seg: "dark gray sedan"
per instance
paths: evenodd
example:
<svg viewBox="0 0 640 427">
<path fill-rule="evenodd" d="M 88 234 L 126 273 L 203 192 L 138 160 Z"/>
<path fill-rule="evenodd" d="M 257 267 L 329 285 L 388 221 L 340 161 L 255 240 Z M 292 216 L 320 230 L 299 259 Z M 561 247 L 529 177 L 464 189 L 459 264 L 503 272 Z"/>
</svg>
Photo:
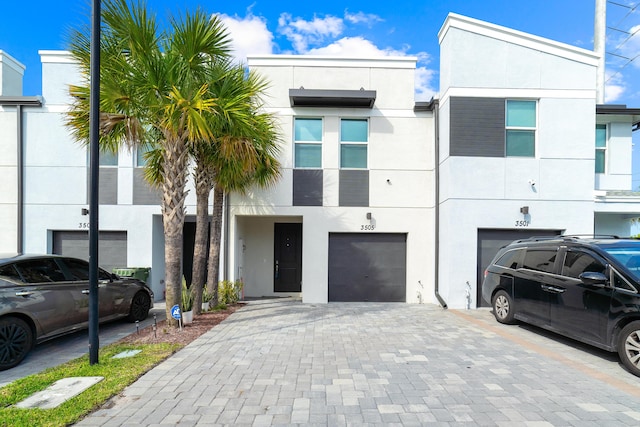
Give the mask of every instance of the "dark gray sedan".
<svg viewBox="0 0 640 427">
<path fill-rule="evenodd" d="M 11 368 L 19 364 L 35 344 L 57 336 L 83 329 L 88 327 L 89 309 L 89 263 L 83 260 L 55 255 L 18 255 L 16 256 L 0 256 L 0 371 Z M 99 269 L 99 314 L 100 322 L 123 318 L 133 322 L 146 319 L 153 302 L 153 293 L 142 281 L 131 278 L 122 278 Z"/>
</svg>

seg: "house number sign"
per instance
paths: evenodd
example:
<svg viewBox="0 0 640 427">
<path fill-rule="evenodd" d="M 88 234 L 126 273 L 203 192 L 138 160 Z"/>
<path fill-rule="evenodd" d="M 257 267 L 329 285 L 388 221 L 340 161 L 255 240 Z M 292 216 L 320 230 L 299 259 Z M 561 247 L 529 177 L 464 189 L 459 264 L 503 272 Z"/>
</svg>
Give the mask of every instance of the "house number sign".
<svg viewBox="0 0 640 427">
<path fill-rule="evenodd" d="M 515 226 L 518 227 L 528 227 L 530 224 L 530 222 L 526 220 L 516 220 L 515 222 Z"/>
<path fill-rule="evenodd" d="M 371 224 L 362 224 L 360 230 L 370 231 L 375 230 L 375 225 Z"/>
</svg>

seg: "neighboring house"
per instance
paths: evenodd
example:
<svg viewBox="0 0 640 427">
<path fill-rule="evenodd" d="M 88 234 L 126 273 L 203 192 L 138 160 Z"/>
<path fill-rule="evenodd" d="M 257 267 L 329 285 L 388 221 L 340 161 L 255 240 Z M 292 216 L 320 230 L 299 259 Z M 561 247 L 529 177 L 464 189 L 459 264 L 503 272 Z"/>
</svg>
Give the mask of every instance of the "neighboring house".
<svg viewBox="0 0 640 427">
<path fill-rule="evenodd" d="M 282 179 L 272 188 L 230 196 L 225 217 L 224 277 L 245 282 L 245 297 L 300 295 L 306 304 L 336 301 L 389 301 L 437 303 L 455 308 L 485 306 L 479 296 L 483 270 L 500 245 L 517 238 L 552 233 L 629 235 L 631 218 L 640 217 L 640 197 L 631 191 L 631 134 L 640 121 L 640 109 L 595 104 L 597 56 L 592 52 L 451 13 L 440 31 L 440 96 L 430 102 L 414 102 L 415 58 L 352 58 L 276 55 L 249 57 L 248 65 L 271 81 L 265 108 L 279 117 L 282 134 Z M 67 85 L 78 81 L 77 69 L 66 52 L 41 51 L 43 70 L 43 97 L 21 97 L 24 66 L 0 51 L 0 179 L 8 184 L 0 199 L 0 253 L 13 251 L 62 253 L 86 257 L 88 250 L 88 149 L 71 140 L 63 119 L 69 104 Z M 163 296 L 164 244 L 158 192 L 144 183 L 142 153 L 122 151 L 116 155 L 102 155 L 100 175 L 100 264 L 105 267 L 151 267 L 150 284 L 159 299 Z M 196 197 L 190 182 L 186 208 L 184 272 L 190 275 Z"/>
<path fill-rule="evenodd" d="M 640 213 L 640 194 L 636 195 L 635 202 L 613 206 L 605 196 L 594 203 L 599 190 L 631 190 L 631 129 L 640 119 L 640 110 L 596 106 L 596 70 L 598 58 L 593 52 L 451 13 L 438 34 L 441 47 L 438 145 L 439 149 L 439 287 L 441 296 L 453 307 L 489 305 L 479 297 L 484 269 L 501 246 L 515 239 L 550 234 L 581 234 L 606 233 L 629 235 L 631 222 L 619 212 Z"/>
</svg>

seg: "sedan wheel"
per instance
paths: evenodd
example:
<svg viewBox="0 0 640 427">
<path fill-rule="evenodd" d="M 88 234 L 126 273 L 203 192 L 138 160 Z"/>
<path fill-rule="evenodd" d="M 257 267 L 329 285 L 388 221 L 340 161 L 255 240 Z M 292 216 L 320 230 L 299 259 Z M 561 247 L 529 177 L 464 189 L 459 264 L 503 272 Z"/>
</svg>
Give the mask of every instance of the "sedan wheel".
<svg viewBox="0 0 640 427">
<path fill-rule="evenodd" d="M 25 321 L 15 317 L 0 318 L 0 371 L 12 368 L 20 363 L 25 357 L 31 349 L 33 344 L 33 335 L 31 329 Z"/>
<path fill-rule="evenodd" d="M 145 292 L 139 292 L 134 295 L 132 300 L 128 320 L 132 322 L 139 321 L 146 319 L 148 315 L 151 305 L 151 300 L 149 295 Z"/>
<path fill-rule="evenodd" d="M 500 289 L 495 295 L 493 299 L 493 312 L 495 317 L 498 322 L 508 324 L 514 323 L 514 313 L 512 300 L 508 293 Z"/>
<path fill-rule="evenodd" d="M 620 333 L 618 344 L 618 352 L 622 362 L 630 372 L 637 376 L 640 376 L 640 322 L 636 321 L 631 323 L 624 328 Z"/>
</svg>

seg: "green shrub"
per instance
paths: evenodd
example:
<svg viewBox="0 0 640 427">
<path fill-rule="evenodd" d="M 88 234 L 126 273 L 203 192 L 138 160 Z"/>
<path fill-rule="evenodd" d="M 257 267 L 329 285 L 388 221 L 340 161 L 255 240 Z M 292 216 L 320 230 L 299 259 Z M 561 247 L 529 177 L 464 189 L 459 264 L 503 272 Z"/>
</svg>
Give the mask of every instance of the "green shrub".
<svg viewBox="0 0 640 427">
<path fill-rule="evenodd" d="M 244 285 L 242 281 L 236 281 L 234 282 L 226 280 L 219 283 L 219 303 L 228 305 L 236 303 L 240 299 L 240 295 Z"/>
</svg>

